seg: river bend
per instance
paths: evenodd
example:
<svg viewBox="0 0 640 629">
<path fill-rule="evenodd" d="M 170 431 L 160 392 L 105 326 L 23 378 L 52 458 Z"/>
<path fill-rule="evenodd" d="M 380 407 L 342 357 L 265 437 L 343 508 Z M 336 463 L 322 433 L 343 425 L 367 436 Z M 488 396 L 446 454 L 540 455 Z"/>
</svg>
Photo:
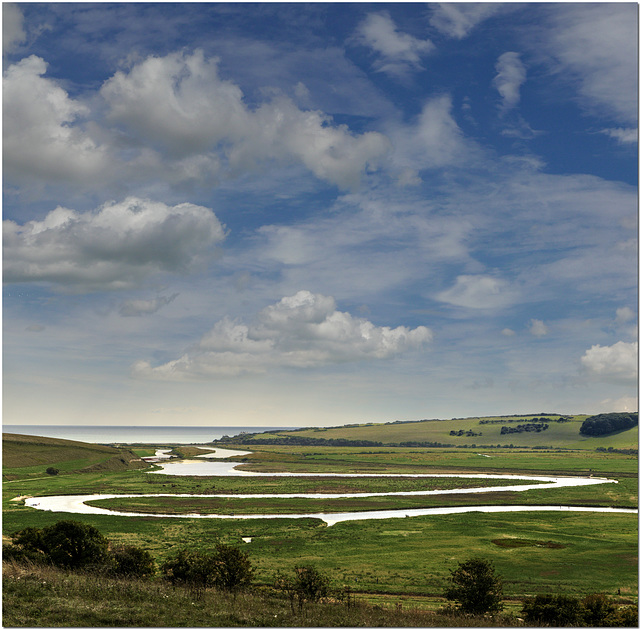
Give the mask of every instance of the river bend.
<svg viewBox="0 0 640 629">
<path fill-rule="evenodd" d="M 55 512 L 132 517 L 239 519 L 280 519 L 313 518 L 322 519 L 329 527 L 339 522 L 434 515 L 444 515 L 477 512 L 489 513 L 535 511 L 626 513 L 638 514 L 638 510 L 606 507 L 583 507 L 536 505 L 504 505 L 420 508 L 340 513 L 272 514 L 247 514 L 229 515 L 207 514 L 156 514 L 115 511 L 87 504 L 85 502 L 116 498 L 163 497 L 272 498 L 306 498 L 311 499 L 391 496 L 423 496 L 441 494 L 487 493 L 498 491 L 514 491 L 545 490 L 562 487 L 575 487 L 618 482 L 612 479 L 588 477 L 537 476 L 489 474 L 419 474 L 279 473 L 248 472 L 236 469 L 239 463 L 226 461 L 212 461 L 211 458 L 251 454 L 244 451 L 227 452 L 216 448 L 213 453 L 202 455 L 207 461 L 182 460 L 175 462 L 164 462 L 165 457 L 161 456 L 156 459 L 161 466 L 161 470 L 150 472 L 170 475 L 205 476 L 334 477 L 384 477 L 438 478 L 476 478 L 518 480 L 530 480 L 536 484 L 530 484 L 436 490 L 364 493 L 322 494 L 114 494 L 66 495 L 25 498 L 25 505 L 37 509 Z"/>
</svg>

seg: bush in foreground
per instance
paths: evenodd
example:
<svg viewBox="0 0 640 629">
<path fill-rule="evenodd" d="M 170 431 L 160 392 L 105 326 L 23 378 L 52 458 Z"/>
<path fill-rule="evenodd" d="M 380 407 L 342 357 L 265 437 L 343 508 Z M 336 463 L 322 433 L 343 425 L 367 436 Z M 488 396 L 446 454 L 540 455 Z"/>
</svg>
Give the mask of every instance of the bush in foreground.
<svg viewBox="0 0 640 629">
<path fill-rule="evenodd" d="M 233 545 L 217 544 L 213 553 L 183 549 L 164 563 L 161 568 L 164 575 L 171 583 L 196 588 L 205 588 L 215 586 L 221 589 L 232 590 L 248 586 L 254 578 L 253 570 L 248 555 Z"/>
<path fill-rule="evenodd" d="M 153 576 L 156 571 L 155 562 L 151 554 L 147 551 L 131 545 L 125 545 L 121 546 L 117 546 L 109 550 L 109 569 L 112 574 L 119 576 L 142 578 L 147 578 Z"/>
<path fill-rule="evenodd" d="M 480 558 L 472 558 L 459 564 L 458 569 L 452 570 L 448 580 L 450 585 L 443 595 L 448 599 L 458 603 L 461 612 L 473 614 L 496 613 L 503 609 L 502 601 L 502 578 L 496 574 L 494 567 L 488 560 Z"/>
<path fill-rule="evenodd" d="M 327 597 L 330 592 L 330 581 L 328 577 L 317 570 L 314 566 L 307 565 L 305 566 L 295 566 L 293 575 L 285 575 L 281 573 L 277 574 L 274 585 L 276 589 L 284 592 L 287 596 L 290 602 L 292 612 L 296 611 L 295 610 L 294 604 L 297 600 L 299 610 L 301 610 L 306 602 L 318 602 Z"/>
<path fill-rule="evenodd" d="M 165 578 L 174 585 L 181 585 L 200 588 L 210 587 L 214 584 L 215 576 L 213 556 L 209 553 L 183 549 L 175 555 L 171 557 L 161 566 L 161 570 Z"/>
<path fill-rule="evenodd" d="M 248 556 L 246 553 L 235 546 L 222 544 L 217 544 L 214 559 L 214 581 L 216 586 L 222 589 L 231 590 L 247 587 L 252 581 L 254 577 L 254 571 Z"/>
<path fill-rule="evenodd" d="M 21 549 L 26 556 L 40 556 L 42 560 L 49 561 L 56 566 L 73 569 L 84 568 L 93 565 L 104 564 L 107 558 L 108 541 L 95 527 L 72 520 L 62 520 L 53 525 L 40 529 L 30 527 L 17 532 L 12 535 L 13 544 Z"/>
<path fill-rule="evenodd" d="M 563 595 L 539 595 L 524 603 L 522 612 L 526 621 L 554 627 L 575 626 L 602 627 L 635 627 L 638 623 L 638 611 L 636 606 L 630 607 L 618 607 L 603 594 L 591 594 L 582 599 Z"/>
</svg>

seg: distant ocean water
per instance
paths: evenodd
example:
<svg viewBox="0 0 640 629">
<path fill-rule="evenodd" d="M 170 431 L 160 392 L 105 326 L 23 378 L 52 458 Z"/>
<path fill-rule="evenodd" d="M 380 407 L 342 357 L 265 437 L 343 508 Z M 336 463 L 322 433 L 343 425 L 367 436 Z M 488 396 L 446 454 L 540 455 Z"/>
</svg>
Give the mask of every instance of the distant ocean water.
<svg viewBox="0 0 640 629">
<path fill-rule="evenodd" d="M 2 432 L 65 439 L 93 443 L 106 444 L 119 443 L 123 444 L 138 443 L 161 444 L 196 444 L 207 443 L 225 436 L 234 436 L 243 432 L 251 433 L 286 429 L 292 427 L 232 426 L 113 426 L 27 425 L 13 425 L 3 424 Z"/>
</svg>

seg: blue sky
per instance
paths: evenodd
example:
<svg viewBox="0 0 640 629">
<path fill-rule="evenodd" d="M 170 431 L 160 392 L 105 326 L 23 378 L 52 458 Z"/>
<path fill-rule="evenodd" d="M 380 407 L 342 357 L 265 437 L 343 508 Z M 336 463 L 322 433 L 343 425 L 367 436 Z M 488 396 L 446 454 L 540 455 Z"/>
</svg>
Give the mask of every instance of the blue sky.
<svg viewBox="0 0 640 629">
<path fill-rule="evenodd" d="M 4 421 L 11 424 L 202 425 L 317 425 L 534 412 L 589 413 L 637 409 L 637 4 L 199 3 L 3 4 L 3 225 Z"/>
</svg>

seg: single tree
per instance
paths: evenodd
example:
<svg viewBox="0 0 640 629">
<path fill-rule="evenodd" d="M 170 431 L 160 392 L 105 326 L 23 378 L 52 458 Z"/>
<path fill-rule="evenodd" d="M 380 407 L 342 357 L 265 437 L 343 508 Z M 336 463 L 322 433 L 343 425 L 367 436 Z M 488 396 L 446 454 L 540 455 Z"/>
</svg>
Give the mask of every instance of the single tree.
<svg viewBox="0 0 640 629">
<path fill-rule="evenodd" d="M 301 611 L 305 602 L 317 602 L 329 595 L 330 587 L 330 581 L 328 577 L 320 572 L 314 567 L 310 565 L 304 566 L 296 566 L 294 569 L 294 575 L 291 576 L 278 572 L 275 581 L 275 587 L 285 593 L 289 599 L 292 612 L 295 612 L 294 603 L 296 600 Z"/>
<path fill-rule="evenodd" d="M 482 558 L 472 558 L 459 564 L 456 570 L 452 570 L 448 579 L 450 585 L 444 594 L 445 598 L 458 602 L 460 611 L 473 614 L 483 614 L 489 612 L 498 612 L 503 608 L 502 601 L 502 578 L 496 574 L 494 567 L 490 561 Z"/>
<path fill-rule="evenodd" d="M 329 577 L 319 572 L 314 566 L 309 565 L 305 566 L 298 566 L 294 567 L 296 585 L 300 595 L 304 600 L 316 602 L 327 596 L 329 591 Z"/>
<path fill-rule="evenodd" d="M 253 579 L 254 575 L 253 568 L 247 554 L 235 546 L 220 543 L 216 545 L 216 551 L 213 558 L 214 580 L 216 586 L 222 589 L 231 590 L 245 587 L 249 585 Z"/>
</svg>

